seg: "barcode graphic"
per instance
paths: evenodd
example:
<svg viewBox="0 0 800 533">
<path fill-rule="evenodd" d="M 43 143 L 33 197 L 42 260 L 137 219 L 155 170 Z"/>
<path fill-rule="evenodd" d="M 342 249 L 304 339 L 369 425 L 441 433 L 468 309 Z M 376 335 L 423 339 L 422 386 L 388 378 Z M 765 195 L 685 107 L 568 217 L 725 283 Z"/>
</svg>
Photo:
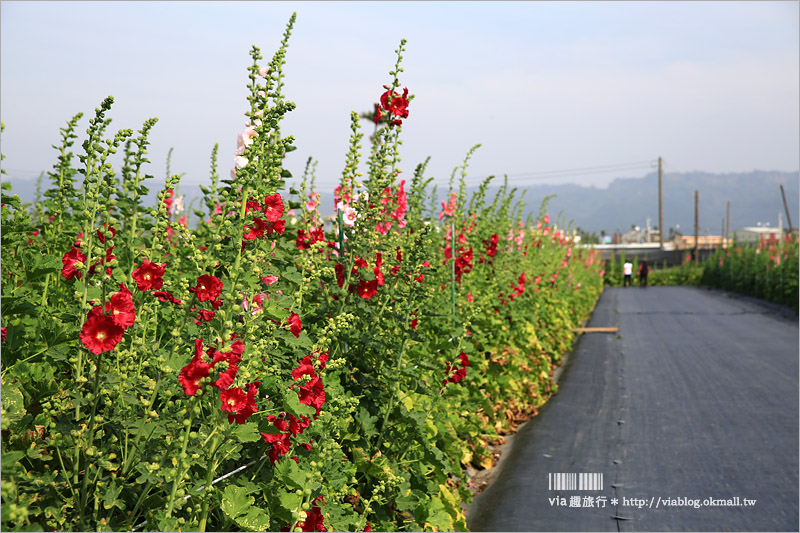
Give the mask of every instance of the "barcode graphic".
<svg viewBox="0 0 800 533">
<path fill-rule="evenodd" d="M 548 473 L 548 490 L 583 491 L 596 491 L 603 490 L 603 473 Z"/>
</svg>

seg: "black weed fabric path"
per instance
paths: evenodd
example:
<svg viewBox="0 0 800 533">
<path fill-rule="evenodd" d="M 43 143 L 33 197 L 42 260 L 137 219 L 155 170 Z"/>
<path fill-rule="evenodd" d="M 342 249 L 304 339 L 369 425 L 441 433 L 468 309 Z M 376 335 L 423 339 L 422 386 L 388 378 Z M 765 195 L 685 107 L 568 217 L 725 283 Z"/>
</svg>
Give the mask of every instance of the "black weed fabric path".
<svg viewBox="0 0 800 533">
<path fill-rule="evenodd" d="M 476 498 L 468 512 L 468 526 L 475 531 L 798 531 L 798 321 L 767 306 L 718 291 L 684 287 L 606 288 L 594 312 L 590 326 L 619 326 L 619 334 L 587 333 L 579 341 L 562 379 L 560 392 L 552 398 L 538 416 L 521 428 L 494 484 Z M 602 473 L 603 490 L 556 490 L 553 473 Z"/>
</svg>

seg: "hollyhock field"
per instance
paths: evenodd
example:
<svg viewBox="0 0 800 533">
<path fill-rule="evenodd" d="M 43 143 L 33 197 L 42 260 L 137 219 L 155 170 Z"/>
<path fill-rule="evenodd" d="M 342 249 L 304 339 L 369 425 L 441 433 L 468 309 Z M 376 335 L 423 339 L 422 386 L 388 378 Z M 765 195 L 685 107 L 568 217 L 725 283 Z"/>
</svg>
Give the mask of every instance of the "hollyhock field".
<svg viewBox="0 0 800 533">
<path fill-rule="evenodd" d="M 218 177 L 215 146 L 202 207 L 188 214 L 176 192 L 180 176 L 168 176 L 154 207 L 142 201 L 155 181 L 148 173 L 148 137 L 158 119 L 147 119 L 139 130 L 108 131 L 111 96 L 89 118 L 77 113 L 64 127 L 43 201 L 29 207 L 2 186 L 2 524 L 3 530 L 156 531 L 292 531 L 467 530 L 461 504 L 473 498 L 468 470 L 492 467 L 491 445 L 532 416 L 554 391 L 551 374 L 573 342 L 572 329 L 588 316 L 602 289 L 603 268 L 595 252 L 574 247 L 570 234 L 549 219 L 544 202 L 537 218 L 522 220 L 522 198 L 507 183 L 493 199 L 485 196 L 490 179 L 468 196 L 463 178 L 474 147 L 453 173 L 443 201 L 433 199 L 425 161 L 407 173 L 399 165 L 403 122 L 414 120 L 414 96 L 401 80 L 402 40 L 389 78 L 375 81 L 374 138 L 363 143 L 359 116 L 353 112 L 350 145 L 335 194 L 335 216 L 322 218 L 311 159 L 294 189 L 283 165 L 294 149 L 294 137 L 281 132 L 280 120 L 296 106 L 280 91 L 293 16 L 278 51 L 268 63 L 253 46 L 246 114 L 227 180 Z M 79 124 L 84 123 L 86 141 L 75 147 Z"/>
</svg>

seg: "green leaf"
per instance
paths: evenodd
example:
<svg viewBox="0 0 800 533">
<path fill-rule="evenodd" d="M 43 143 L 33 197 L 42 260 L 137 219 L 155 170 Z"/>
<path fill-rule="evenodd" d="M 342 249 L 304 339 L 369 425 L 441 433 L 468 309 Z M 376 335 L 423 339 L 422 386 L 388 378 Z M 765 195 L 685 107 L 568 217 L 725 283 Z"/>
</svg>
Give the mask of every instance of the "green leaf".
<svg viewBox="0 0 800 533">
<path fill-rule="evenodd" d="M 249 422 L 245 424 L 236 424 L 235 428 L 231 430 L 232 435 L 241 443 L 250 442 L 255 442 L 261 440 L 261 437 L 259 433 L 257 423 Z"/>
<path fill-rule="evenodd" d="M 109 484 L 105 485 L 102 499 L 104 508 L 107 510 L 116 507 L 124 511 L 124 502 L 118 499 L 118 498 L 122 491 L 122 486 L 118 486 L 113 480 Z"/>
<path fill-rule="evenodd" d="M 316 410 L 314 407 L 303 404 L 299 401 L 299 397 L 297 395 L 290 392 L 286 397 L 284 405 L 286 412 L 296 417 L 305 416 L 309 417 L 315 414 Z"/>
<path fill-rule="evenodd" d="M 377 417 L 370 415 L 368 411 L 362 406 L 359 412 L 355 419 L 361 425 L 363 432 L 363 436 L 369 438 L 377 435 L 377 430 L 375 424 L 377 421 Z"/>
<path fill-rule="evenodd" d="M 2 465 L 2 471 L 5 475 L 14 471 L 14 467 L 21 458 L 25 456 L 25 452 L 21 451 L 12 451 L 14 452 L 3 453 L 0 462 Z"/>
<path fill-rule="evenodd" d="M 255 501 L 253 497 L 248 495 L 247 489 L 234 485 L 229 485 L 224 489 L 221 506 L 223 512 L 235 521 L 236 517 L 245 514 Z"/>
<path fill-rule="evenodd" d="M 279 478 L 288 489 L 303 489 L 306 481 L 306 475 L 293 460 L 283 460 L 278 462 L 274 468 L 276 476 Z"/>
<path fill-rule="evenodd" d="M 295 267 L 290 267 L 282 273 L 282 278 L 297 284 L 301 284 L 303 280 L 303 276 L 297 271 Z"/>
<path fill-rule="evenodd" d="M 234 518 L 235 523 L 243 529 L 250 531 L 269 531 L 270 520 L 266 510 L 256 507 L 251 507 L 245 515 Z"/>
<path fill-rule="evenodd" d="M 278 500 L 281 507 L 290 514 L 292 513 L 300 507 L 302 503 L 302 496 L 297 494 L 296 492 L 288 492 L 282 491 L 278 493 Z M 292 462 L 294 461 L 288 460 L 284 462 Z"/>
<path fill-rule="evenodd" d="M 451 517 L 447 512 L 442 501 L 438 498 L 433 498 L 428 501 L 427 505 L 423 503 L 418 506 L 414 516 L 424 516 L 425 523 L 437 528 L 440 531 L 454 531 L 453 522 Z"/>
</svg>

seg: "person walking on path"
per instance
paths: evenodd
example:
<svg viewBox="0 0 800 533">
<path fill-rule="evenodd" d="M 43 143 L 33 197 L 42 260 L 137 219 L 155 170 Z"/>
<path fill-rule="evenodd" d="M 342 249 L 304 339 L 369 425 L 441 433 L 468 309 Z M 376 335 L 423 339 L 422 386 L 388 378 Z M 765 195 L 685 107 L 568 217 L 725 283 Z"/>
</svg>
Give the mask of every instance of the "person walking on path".
<svg viewBox="0 0 800 533">
<path fill-rule="evenodd" d="M 632 284 L 632 278 L 633 264 L 627 259 L 623 266 L 623 275 L 624 273 L 623 282 L 623 287 L 625 287 Z"/>
<path fill-rule="evenodd" d="M 647 287 L 647 282 L 649 270 L 649 266 L 646 259 L 641 262 L 639 270 L 640 285 L 643 289 Z"/>
</svg>

